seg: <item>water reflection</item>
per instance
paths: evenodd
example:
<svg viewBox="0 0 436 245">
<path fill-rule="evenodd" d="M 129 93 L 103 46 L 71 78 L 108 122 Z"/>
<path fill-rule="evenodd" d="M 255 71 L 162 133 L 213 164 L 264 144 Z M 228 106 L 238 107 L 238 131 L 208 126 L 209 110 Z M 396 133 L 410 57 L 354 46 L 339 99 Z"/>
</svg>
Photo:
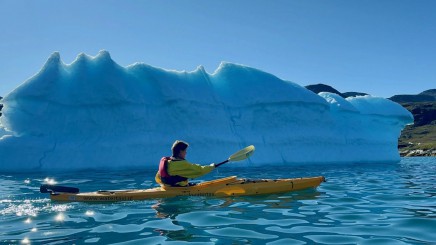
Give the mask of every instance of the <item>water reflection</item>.
<svg viewBox="0 0 436 245">
<path fill-rule="evenodd" d="M 173 225 L 184 227 L 176 220 L 177 216 L 183 213 L 189 212 L 194 206 L 186 206 L 192 203 L 187 200 L 190 197 L 179 197 L 177 198 L 160 199 L 156 204 L 151 206 L 156 212 L 156 216 L 161 219 L 169 219 Z M 159 234 L 160 236 L 164 236 L 172 240 L 181 241 L 191 241 L 194 235 L 194 234 L 190 233 L 188 228 L 180 230 L 167 230 L 158 228 L 153 231 L 160 233 Z"/>
<path fill-rule="evenodd" d="M 283 225 L 285 226 L 293 224 L 306 223 L 306 221 L 297 218 L 283 219 L 284 213 L 288 212 L 288 216 L 298 216 L 293 214 L 292 208 L 296 210 L 306 202 L 315 202 L 324 193 L 314 190 L 306 190 L 302 191 L 281 194 L 254 196 L 221 198 L 199 197 L 178 197 L 158 200 L 155 204 L 151 206 L 156 212 L 156 217 L 160 219 L 168 219 L 175 226 L 183 227 L 183 230 L 165 229 L 160 228 L 155 230 L 159 235 L 164 236 L 172 240 L 187 241 L 192 241 L 199 237 L 208 237 L 212 234 L 224 236 L 222 232 L 223 227 L 232 227 L 232 229 L 237 229 L 234 227 L 242 227 L 254 225 Z M 272 210 L 278 210 L 276 219 L 269 220 L 261 217 L 263 216 L 274 216 Z M 240 229 L 240 235 L 247 234 L 253 234 L 250 229 L 246 230 Z M 261 237 L 276 237 L 267 234 Z M 308 213 L 313 211 L 306 210 Z"/>
</svg>

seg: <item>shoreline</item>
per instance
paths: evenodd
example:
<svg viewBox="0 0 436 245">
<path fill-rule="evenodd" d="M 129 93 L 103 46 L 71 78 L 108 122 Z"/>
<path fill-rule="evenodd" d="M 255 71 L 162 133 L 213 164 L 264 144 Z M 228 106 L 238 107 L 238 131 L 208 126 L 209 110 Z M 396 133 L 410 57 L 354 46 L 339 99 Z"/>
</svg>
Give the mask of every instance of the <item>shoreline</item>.
<svg viewBox="0 0 436 245">
<path fill-rule="evenodd" d="M 399 149 L 400 156 L 403 157 L 436 157 L 436 149 L 428 149 L 424 150 L 422 149 L 404 150 Z"/>
</svg>

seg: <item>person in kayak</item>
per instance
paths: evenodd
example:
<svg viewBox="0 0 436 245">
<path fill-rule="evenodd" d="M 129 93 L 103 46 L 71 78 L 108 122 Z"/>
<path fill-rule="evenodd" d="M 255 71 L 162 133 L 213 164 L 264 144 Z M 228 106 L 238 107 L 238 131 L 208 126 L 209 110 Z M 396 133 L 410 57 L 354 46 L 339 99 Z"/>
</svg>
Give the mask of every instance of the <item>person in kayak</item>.
<svg viewBox="0 0 436 245">
<path fill-rule="evenodd" d="M 204 175 L 210 172 L 215 168 L 215 164 L 213 163 L 209 165 L 203 166 L 196 164 L 191 163 L 185 159 L 187 153 L 188 143 L 184 142 L 185 141 L 176 140 L 171 148 L 172 152 L 172 157 L 164 157 L 160 160 L 159 169 L 155 177 L 156 182 L 161 185 L 166 186 L 189 186 L 189 182 L 188 179 L 196 178 Z"/>
</svg>

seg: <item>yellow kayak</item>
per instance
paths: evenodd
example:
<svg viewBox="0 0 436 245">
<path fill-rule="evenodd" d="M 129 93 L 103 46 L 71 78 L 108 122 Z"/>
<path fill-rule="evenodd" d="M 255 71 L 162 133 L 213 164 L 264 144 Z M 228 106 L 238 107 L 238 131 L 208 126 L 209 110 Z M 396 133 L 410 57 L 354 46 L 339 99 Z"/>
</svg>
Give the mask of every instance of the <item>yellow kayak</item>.
<svg viewBox="0 0 436 245">
<path fill-rule="evenodd" d="M 261 179 L 255 180 L 238 178 L 235 176 L 228 177 L 204 182 L 193 186 L 185 187 L 159 187 L 148 189 L 126 190 L 111 190 L 91 192 L 80 193 L 79 189 L 70 187 L 61 187 L 45 185 L 41 187 L 41 193 L 50 193 L 50 198 L 55 201 L 78 202 L 109 202 L 126 201 L 150 199 L 163 198 L 168 198 L 180 196 L 203 196 L 218 197 L 241 196 L 259 195 L 289 192 L 311 188 L 315 188 L 321 184 L 325 179 L 323 176 L 302 178 L 282 179 Z"/>
</svg>

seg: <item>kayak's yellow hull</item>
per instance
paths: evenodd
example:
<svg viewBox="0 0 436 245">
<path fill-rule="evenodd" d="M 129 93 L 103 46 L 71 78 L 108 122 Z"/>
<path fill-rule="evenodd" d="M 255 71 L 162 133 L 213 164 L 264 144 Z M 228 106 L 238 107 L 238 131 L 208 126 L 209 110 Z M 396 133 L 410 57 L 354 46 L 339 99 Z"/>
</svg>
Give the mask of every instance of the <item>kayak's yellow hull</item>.
<svg viewBox="0 0 436 245">
<path fill-rule="evenodd" d="M 321 184 L 325 180 L 324 176 L 304 178 L 282 179 L 263 179 L 257 180 L 239 179 L 235 176 L 204 182 L 190 187 L 158 187 L 150 189 L 136 190 L 124 190 L 102 191 L 75 194 L 71 193 L 54 193 L 50 194 L 51 200 L 73 202 L 107 202 L 126 201 L 150 199 L 163 198 L 168 198 L 180 196 L 206 196 L 217 197 L 240 196 L 261 195 L 287 192 L 301 190 L 311 188 L 315 188 Z"/>
</svg>

